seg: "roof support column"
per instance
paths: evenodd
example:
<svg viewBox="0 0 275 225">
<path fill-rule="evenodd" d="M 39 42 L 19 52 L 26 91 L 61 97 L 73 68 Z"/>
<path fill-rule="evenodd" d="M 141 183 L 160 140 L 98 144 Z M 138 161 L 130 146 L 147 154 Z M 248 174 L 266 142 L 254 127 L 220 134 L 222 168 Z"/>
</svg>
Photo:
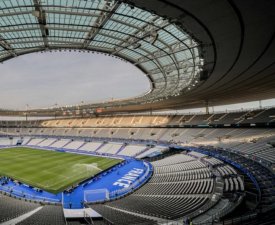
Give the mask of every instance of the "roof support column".
<svg viewBox="0 0 275 225">
<path fill-rule="evenodd" d="M 107 1 L 104 7 L 103 6 L 103 11 L 101 12 L 99 16 L 96 20 L 94 24 L 92 24 L 92 28 L 91 29 L 86 36 L 82 47 L 85 48 L 87 48 L 93 40 L 100 30 L 108 21 L 111 17 L 116 11 L 120 5 L 122 3 L 118 2 L 112 3 Z"/>
<path fill-rule="evenodd" d="M 18 56 L 17 55 L 15 51 L 5 39 L 0 35 L 0 46 L 8 52 L 9 52 L 10 55 L 14 57 Z"/>
<path fill-rule="evenodd" d="M 49 31 L 47 27 L 46 14 L 45 10 L 43 10 L 41 5 L 40 0 L 33 0 L 35 11 L 34 10 L 33 15 L 37 18 L 40 28 L 44 44 L 46 49 L 50 48 L 49 47 L 48 37 L 49 35 Z"/>
</svg>

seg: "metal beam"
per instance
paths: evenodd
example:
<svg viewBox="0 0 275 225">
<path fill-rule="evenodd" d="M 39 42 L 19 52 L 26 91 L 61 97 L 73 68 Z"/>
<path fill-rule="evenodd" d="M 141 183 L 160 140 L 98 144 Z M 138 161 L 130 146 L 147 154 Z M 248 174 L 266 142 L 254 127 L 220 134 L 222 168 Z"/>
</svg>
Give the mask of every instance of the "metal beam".
<svg viewBox="0 0 275 225">
<path fill-rule="evenodd" d="M 17 55 L 16 52 L 4 38 L 0 35 L 0 46 L 8 52 L 9 52 L 10 55 L 14 57 L 18 56 Z"/>
<path fill-rule="evenodd" d="M 49 32 L 47 26 L 46 16 L 46 12 L 43 10 L 39 0 L 33 0 L 35 11 L 34 10 L 33 15 L 37 18 L 41 32 L 43 40 L 45 47 L 45 48 L 49 48 L 49 44 L 48 39 Z"/>
<path fill-rule="evenodd" d="M 150 60 L 154 60 L 156 58 L 160 58 L 169 55 L 175 54 L 181 52 L 187 51 L 191 49 L 196 48 L 199 46 L 197 45 L 193 45 L 193 46 L 189 48 L 184 45 L 180 42 L 179 42 L 172 44 L 170 48 L 167 47 L 167 50 L 165 47 L 165 52 L 161 50 L 158 50 L 149 55 L 148 56 L 139 58 L 137 64 L 138 64 L 150 61 Z M 152 59 L 152 55 L 154 56 Z"/>
<path fill-rule="evenodd" d="M 0 13 L 0 19 L 1 17 L 5 17 L 10 16 L 8 17 L 22 15 L 27 14 L 31 14 L 32 12 L 33 11 L 25 10 L 27 11 L 23 10 L 19 10 L 21 11 L 17 11 L 5 13 Z"/>
<path fill-rule="evenodd" d="M 137 31 L 130 35 L 130 37 L 119 43 L 118 46 L 122 46 L 117 48 L 116 48 L 112 55 L 115 55 L 121 51 L 122 50 L 128 48 L 132 46 L 135 48 L 135 46 L 138 48 L 140 48 L 148 54 L 146 57 L 152 53 L 148 51 L 143 49 L 142 46 L 139 46 L 137 45 L 140 40 L 143 40 L 147 38 L 148 37 L 150 37 L 152 32 L 157 32 L 165 27 L 169 24 L 168 21 L 163 20 L 163 23 L 159 25 L 158 26 L 158 27 L 152 25 L 155 21 L 159 19 L 159 16 L 155 16 L 151 21 L 148 21 L 148 24 L 145 25 L 137 30 Z M 162 65 L 156 57 L 155 60 L 153 60 L 158 67 L 159 70 L 163 72 L 162 73 L 165 79 L 166 79 L 166 72 L 161 68 L 163 67 Z M 152 56 L 151 54 L 151 58 L 154 58 L 153 54 Z M 148 73 L 149 76 L 152 74 Z M 165 85 L 164 89 L 164 91 L 166 87 Z"/>
<path fill-rule="evenodd" d="M 118 44 L 121 47 L 115 50 L 113 54 L 115 54 L 120 51 L 131 46 L 141 40 L 143 40 L 148 37 L 150 36 L 150 34 L 152 31 L 157 32 L 165 27 L 169 24 L 167 21 L 163 21 L 163 23 L 159 25 L 158 26 L 158 27 L 151 25 L 153 23 L 160 17 L 156 16 L 152 19 L 153 20 L 147 22 L 147 24 L 142 27 L 137 29 L 134 33 L 130 35 L 131 36 Z"/>
<path fill-rule="evenodd" d="M 68 31 L 79 32 L 83 32 L 83 33 L 88 31 L 90 29 L 84 29 L 75 25 L 70 25 L 73 27 L 66 27 L 62 26 L 62 24 L 59 26 L 58 27 L 55 23 L 52 27 L 51 24 L 47 24 L 47 28 L 50 30 L 55 30 Z M 22 24 L 20 27 L 16 28 L 11 28 L 13 29 L 7 28 L 9 29 L 5 28 L 4 29 L 0 28 L 0 32 L 3 33 L 8 33 L 28 31 L 39 30 L 39 27 L 35 27 L 27 25 L 25 26 L 28 26 L 24 28 L 24 27 Z M 74 28 L 74 27 L 78 27 L 79 28 Z"/>
<path fill-rule="evenodd" d="M 66 11 L 51 9 L 46 9 L 43 11 L 47 14 L 54 14 L 73 15 L 79 16 L 94 17 L 101 17 L 99 16 L 103 13 L 107 13 L 109 14 L 111 12 L 107 12 L 102 10 L 97 9 L 102 13 L 98 14 L 94 12 L 82 12 L 70 11 L 66 10 Z M 0 17 L 13 16 L 27 14 L 31 14 L 34 12 L 32 11 L 17 11 L 19 12 L 6 13 L 0 13 Z M 139 27 L 134 25 L 134 24 L 127 23 L 123 21 L 117 20 L 119 19 L 111 18 L 109 16 L 109 19 L 115 22 L 120 23 L 124 25 L 128 26 L 132 28 L 139 29 Z M 130 19 L 130 16 L 124 15 L 125 17 L 129 17 Z M 114 11 L 113 14 L 115 13 Z M 49 7 L 48 5 L 47 7 Z M 61 6 L 60 8 L 62 8 Z M 67 7 L 66 9 L 68 9 Z M 78 7 L 77 9 L 79 9 Z M 145 22 L 144 20 L 143 22 Z"/>
<path fill-rule="evenodd" d="M 100 12 L 100 16 L 96 19 L 95 23 L 90 25 L 93 25 L 92 29 L 89 31 L 85 38 L 85 40 L 83 44 L 83 48 L 87 48 L 93 40 L 103 26 L 107 23 L 110 18 L 116 11 L 120 5 L 122 3 L 118 2 L 114 2 L 114 3 L 107 1 L 104 6 L 103 9 L 104 10 Z"/>
<path fill-rule="evenodd" d="M 191 60 L 194 58 L 190 58 L 188 59 L 188 58 L 183 61 L 179 61 L 178 63 L 180 67 L 179 68 L 179 69 L 183 69 L 191 67 L 194 67 L 193 63 L 192 63 L 188 60 Z M 176 65 L 173 63 L 169 63 L 171 64 L 168 64 L 164 66 L 163 65 L 163 70 L 167 72 L 168 73 L 173 71 L 177 69 Z M 151 73 L 149 74 L 157 74 L 163 72 L 158 69 L 160 68 L 155 68 L 157 69 L 153 69 L 147 72 Z"/>
</svg>

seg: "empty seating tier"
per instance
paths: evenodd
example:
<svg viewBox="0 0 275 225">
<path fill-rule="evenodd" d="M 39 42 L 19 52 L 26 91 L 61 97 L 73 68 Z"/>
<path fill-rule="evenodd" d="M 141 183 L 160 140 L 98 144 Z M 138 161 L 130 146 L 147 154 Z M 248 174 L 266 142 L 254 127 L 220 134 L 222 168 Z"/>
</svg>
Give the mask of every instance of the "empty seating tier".
<svg viewBox="0 0 275 225">
<path fill-rule="evenodd" d="M 28 212 L 34 210 L 34 209 L 39 207 L 41 205 L 37 204 L 28 202 L 17 199 L 11 198 L 11 197 L 0 194 L 0 223 L 6 221 L 10 220 Z"/>
<path fill-rule="evenodd" d="M 157 224 L 156 222 L 151 220 L 147 219 L 137 216 L 124 212 L 123 212 L 107 206 L 108 205 L 93 205 L 90 207 L 102 215 L 103 217 L 112 222 L 113 225 L 130 225 L 128 224 L 135 225 L 152 225 Z"/>
<path fill-rule="evenodd" d="M 188 214 L 196 210 L 206 203 L 209 199 L 207 195 L 205 196 L 169 196 L 153 195 L 155 196 L 147 195 L 137 195 L 135 194 L 114 202 L 108 203 L 106 205 L 121 209 L 146 215 L 153 216 L 161 218 L 174 219 Z"/>
<path fill-rule="evenodd" d="M 18 225 L 61 225 L 66 224 L 65 221 L 63 214 L 63 208 L 60 206 L 44 206 L 42 209 L 35 213 L 31 216 L 22 221 L 23 222 L 18 223 Z"/>
</svg>

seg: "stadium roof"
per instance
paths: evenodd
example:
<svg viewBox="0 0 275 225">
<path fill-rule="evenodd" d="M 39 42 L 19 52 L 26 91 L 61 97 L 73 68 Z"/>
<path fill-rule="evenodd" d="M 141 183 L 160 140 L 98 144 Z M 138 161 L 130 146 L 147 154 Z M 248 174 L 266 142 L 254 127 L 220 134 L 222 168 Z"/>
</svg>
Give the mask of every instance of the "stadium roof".
<svg viewBox="0 0 275 225">
<path fill-rule="evenodd" d="M 136 98 L 111 102 L 104 104 L 86 105 L 81 107 L 86 109 L 103 108 L 107 111 L 125 111 L 170 108 L 187 108 L 203 106 L 207 104 L 216 105 L 271 98 L 275 96 L 275 81 L 274 77 L 275 65 L 274 59 L 275 53 L 274 39 L 275 35 L 275 2 L 266 0 L 244 0 L 240 1 L 228 0 L 180 0 L 176 1 L 164 0 L 154 0 L 146 1 L 134 0 L 126 1 L 76 0 L 2 0 L 0 4 L 0 62 L 28 53 L 43 51 L 61 51 L 65 50 L 96 51 L 101 52 L 124 59 L 141 69 L 151 82 L 151 91 L 145 95 Z"/>
<path fill-rule="evenodd" d="M 3 61 L 28 53 L 42 51 L 52 51 L 73 50 L 94 51 L 103 52 L 112 56 L 117 56 L 130 62 L 142 70 L 151 82 L 151 91 L 141 98 L 135 99 L 134 103 L 141 101 L 152 101 L 158 99 L 176 95 L 194 81 L 198 72 L 200 63 L 198 44 L 187 34 L 182 29 L 168 21 L 167 19 L 143 10 L 118 1 L 102 0 L 93 0 L 89 1 L 79 0 L 74 1 L 70 0 L 61 0 L 57 1 L 53 0 L 6 0 L 0 2 L 1 31 L 0 42 L 0 60 Z"/>
</svg>

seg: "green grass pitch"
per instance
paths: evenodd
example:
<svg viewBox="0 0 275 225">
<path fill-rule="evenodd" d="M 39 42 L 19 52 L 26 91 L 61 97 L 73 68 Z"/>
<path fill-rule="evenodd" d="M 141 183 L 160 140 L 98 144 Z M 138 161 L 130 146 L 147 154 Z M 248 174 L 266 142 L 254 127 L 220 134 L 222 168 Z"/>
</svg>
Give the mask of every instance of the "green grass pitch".
<svg viewBox="0 0 275 225">
<path fill-rule="evenodd" d="M 75 185 L 82 181 L 95 175 L 123 161 L 122 159 L 107 158 L 96 156 L 89 156 L 85 155 L 68 153 L 20 147 L 13 148 L 0 149 L 0 176 L 7 176 L 27 184 L 44 190 L 53 193 L 58 193 L 73 185 Z"/>
</svg>

